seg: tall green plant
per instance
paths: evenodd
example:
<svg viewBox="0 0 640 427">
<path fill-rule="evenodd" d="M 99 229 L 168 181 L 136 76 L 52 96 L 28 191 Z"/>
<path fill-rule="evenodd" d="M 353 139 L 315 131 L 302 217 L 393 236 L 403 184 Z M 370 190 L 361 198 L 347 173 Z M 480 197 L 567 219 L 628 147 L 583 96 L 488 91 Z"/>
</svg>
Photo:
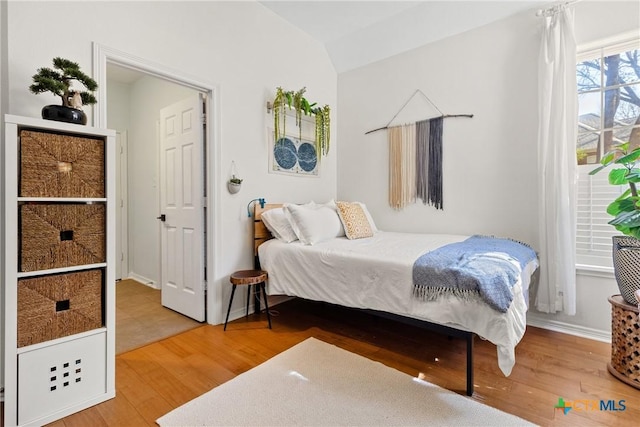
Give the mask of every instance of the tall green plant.
<svg viewBox="0 0 640 427">
<path fill-rule="evenodd" d="M 640 182 L 640 169 L 636 168 L 636 165 L 640 159 L 640 146 L 630 150 L 630 144 L 628 142 L 614 146 L 614 149 L 603 156 L 600 166 L 590 172 L 591 176 L 610 166 L 615 164 L 621 166 L 610 171 L 608 176 L 608 180 L 611 185 L 624 185 L 628 186 L 627 190 L 607 206 L 607 213 L 615 217 L 608 223 L 614 226 L 617 230 L 626 235 L 640 239 L 640 196 L 639 198 L 636 184 Z"/>
<path fill-rule="evenodd" d="M 286 108 L 294 109 L 296 119 L 295 123 L 299 130 L 299 138 L 302 139 L 302 115 L 315 116 L 315 144 L 316 152 L 319 160 L 323 155 L 327 155 L 329 151 L 330 133 L 330 108 L 327 104 L 323 107 L 316 107 L 317 103 L 311 103 L 303 96 L 306 91 L 306 86 L 297 91 L 286 91 L 282 88 L 278 86 L 273 104 L 274 126 L 274 137 L 277 144 L 286 134 Z"/>
</svg>

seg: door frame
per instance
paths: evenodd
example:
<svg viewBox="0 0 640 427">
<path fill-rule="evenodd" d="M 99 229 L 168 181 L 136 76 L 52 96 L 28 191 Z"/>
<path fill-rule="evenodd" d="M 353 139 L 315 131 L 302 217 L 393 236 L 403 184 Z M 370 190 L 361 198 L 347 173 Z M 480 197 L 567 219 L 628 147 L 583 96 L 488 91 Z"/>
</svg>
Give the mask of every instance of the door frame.
<svg viewBox="0 0 640 427">
<path fill-rule="evenodd" d="M 205 112 L 207 119 L 204 144 L 206 148 L 205 160 L 206 174 L 206 217 L 207 231 L 205 235 L 207 256 L 206 257 L 207 281 L 206 302 L 207 322 L 211 324 L 221 324 L 223 316 L 221 281 L 218 277 L 221 250 L 221 194 L 219 177 L 221 153 L 219 130 L 219 101 L 218 97 L 219 89 L 217 85 L 195 79 L 180 72 L 142 58 L 93 42 L 93 75 L 95 80 L 101 82 L 96 93 L 97 102 L 93 107 L 93 125 L 100 128 L 107 128 L 107 63 L 113 64 L 127 68 L 177 84 L 191 88 L 205 94 Z"/>
<path fill-rule="evenodd" d="M 116 152 L 116 158 L 117 179 L 118 185 L 116 191 L 117 195 L 116 218 L 120 220 L 120 233 L 117 237 L 116 242 L 116 270 L 120 269 L 120 277 L 116 274 L 116 279 L 123 279 L 129 278 L 128 253 L 128 181 L 128 173 L 127 169 L 128 159 L 128 130 L 116 131 L 116 143 L 118 144 Z"/>
</svg>

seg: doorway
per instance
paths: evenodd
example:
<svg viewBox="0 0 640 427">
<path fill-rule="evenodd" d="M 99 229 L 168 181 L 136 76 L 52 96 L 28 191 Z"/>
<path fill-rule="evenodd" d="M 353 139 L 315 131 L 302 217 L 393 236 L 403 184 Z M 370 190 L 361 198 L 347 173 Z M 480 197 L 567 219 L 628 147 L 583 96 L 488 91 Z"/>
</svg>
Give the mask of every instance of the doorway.
<svg viewBox="0 0 640 427">
<path fill-rule="evenodd" d="M 138 233 L 145 235 L 142 228 L 151 224 L 158 237 L 158 223 L 155 219 L 158 213 L 158 205 L 146 203 L 152 211 L 153 221 L 149 221 L 149 215 L 145 215 L 142 221 L 135 221 L 135 215 L 128 214 L 133 210 L 132 203 L 137 203 L 138 209 L 142 201 L 131 194 L 142 190 L 137 187 L 146 180 L 153 188 L 153 193 L 158 194 L 158 175 L 147 171 L 149 164 L 157 166 L 159 162 L 159 152 L 143 154 L 144 162 L 134 162 L 133 157 L 140 158 L 141 153 L 135 151 L 133 140 L 137 141 L 140 135 L 136 135 L 126 121 L 138 123 L 149 109 L 143 107 L 152 97 L 167 96 L 172 93 L 176 100 L 185 94 L 199 93 L 206 97 L 204 105 L 208 114 L 213 104 L 213 87 L 166 71 L 155 65 L 94 43 L 94 74 L 98 81 L 104 82 L 98 90 L 99 101 L 94 110 L 94 126 L 126 129 L 125 156 L 130 171 L 133 167 L 137 178 L 128 177 L 127 191 L 129 196 L 123 199 L 123 223 L 129 229 L 129 233 L 123 232 L 122 246 L 130 251 L 120 251 L 122 277 L 131 277 L 144 284 L 156 288 L 160 288 L 160 261 L 158 253 L 148 250 L 150 246 L 146 239 L 125 241 Z M 207 152 L 201 163 L 210 174 L 208 179 L 205 200 L 214 200 L 215 167 L 214 154 L 218 152 L 214 147 L 212 133 L 209 129 L 206 133 L 207 144 Z M 208 311 L 209 323 L 219 322 L 221 311 L 212 301 L 219 300 L 219 290 L 215 290 L 207 295 L 206 307 L 214 307 Z M 156 111 L 153 118 L 155 125 L 152 130 L 143 140 L 157 141 L 159 130 L 158 116 Z M 217 209 L 207 209 L 206 218 L 210 230 L 216 230 L 215 218 Z M 213 233 L 208 233 L 203 245 L 209 253 L 213 253 Z M 206 260 L 207 271 L 213 272 L 215 263 L 212 256 Z M 130 108 L 112 107 L 118 103 L 118 98 L 124 99 Z M 143 87 L 155 87 L 151 95 L 141 96 Z M 126 124 L 123 126 L 112 126 L 113 121 Z M 132 83 L 137 87 L 130 91 Z M 164 86 L 163 90 L 158 89 L 160 85 Z"/>
<path fill-rule="evenodd" d="M 195 141 L 190 139 L 194 129 L 198 129 L 201 118 L 204 114 L 202 100 L 203 94 L 193 89 L 131 69 L 107 63 L 107 127 L 115 129 L 120 136 L 119 158 L 120 162 L 118 206 L 120 220 L 117 226 L 121 240 L 120 249 L 116 256 L 121 272 L 117 279 L 132 279 L 157 289 L 163 288 L 162 304 L 200 321 L 204 320 L 204 295 L 199 302 L 203 307 L 190 311 L 188 304 L 176 305 L 164 295 L 167 290 L 164 284 L 167 280 L 167 260 L 175 263 L 174 257 L 167 259 L 165 232 L 174 225 L 171 221 L 160 222 L 161 214 L 167 210 L 163 200 L 167 191 L 167 184 L 174 184 L 182 175 L 178 170 L 172 179 L 162 178 L 166 172 L 166 156 L 163 147 L 167 138 L 167 120 L 171 120 L 172 140 L 183 131 L 183 125 L 191 129 L 182 143 L 188 146 L 169 147 L 170 154 L 179 155 L 184 152 L 190 153 L 192 163 L 201 168 L 204 163 L 204 129 L 200 128 Z M 201 190 L 199 194 L 177 194 L 176 200 L 191 199 L 202 200 L 204 195 Z M 204 242 L 204 213 L 201 207 L 200 220 L 203 224 L 197 228 L 199 241 Z M 186 191 L 185 185 L 171 185 L 170 194 Z M 205 170 L 192 180 L 200 182 L 198 188 L 203 189 Z M 171 173 L 183 163 L 179 161 L 170 168 Z M 199 276 L 203 277 L 204 265 L 199 265 Z M 189 117 L 190 124 L 183 124 L 184 117 Z M 185 113 L 181 109 L 185 104 L 190 107 Z M 200 313 L 194 317 L 194 311 Z"/>
</svg>

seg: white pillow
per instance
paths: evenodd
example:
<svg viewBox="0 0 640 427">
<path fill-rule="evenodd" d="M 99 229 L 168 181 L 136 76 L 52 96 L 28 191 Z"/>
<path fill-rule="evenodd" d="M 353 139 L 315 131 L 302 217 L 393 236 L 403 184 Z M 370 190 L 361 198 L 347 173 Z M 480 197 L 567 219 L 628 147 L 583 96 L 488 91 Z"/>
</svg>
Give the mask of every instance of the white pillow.
<svg viewBox="0 0 640 427">
<path fill-rule="evenodd" d="M 273 209 L 263 212 L 261 216 L 263 223 L 272 234 L 276 238 L 287 243 L 298 240 L 298 238 L 286 216 L 283 208 Z"/>
<path fill-rule="evenodd" d="M 373 219 L 365 204 L 361 202 L 356 202 L 359 203 L 363 210 L 368 220 L 369 224 L 371 228 L 374 233 L 378 231 Z"/>
<path fill-rule="evenodd" d="M 334 199 L 332 199 L 327 202 L 323 204 L 317 204 L 311 203 L 311 206 L 320 207 L 326 207 L 330 208 L 334 210 L 338 216 L 338 220 L 339 219 L 338 210 L 337 205 Z M 341 220 L 340 223 L 340 229 L 336 237 L 343 237 L 347 234 L 346 233 L 343 226 Z"/>
<path fill-rule="evenodd" d="M 307 245 L 312 245 L 316 243 L 345 235 L 344 229 L 337 213 L 335 202 L 330 201 L 330 203 L 312 206 L 302 206 L 291 204 L 284 205 L 284 209 L 293 229 L 301 242 Z"/>
</svg>

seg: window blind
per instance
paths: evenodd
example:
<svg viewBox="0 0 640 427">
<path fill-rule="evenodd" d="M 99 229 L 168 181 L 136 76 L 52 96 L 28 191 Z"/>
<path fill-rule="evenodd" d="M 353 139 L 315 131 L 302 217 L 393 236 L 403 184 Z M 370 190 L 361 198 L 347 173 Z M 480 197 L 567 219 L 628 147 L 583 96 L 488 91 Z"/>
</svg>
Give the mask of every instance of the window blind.
<svg viewBox="0 0 640 427">
<path fill-rule="evenodd" d="M 607 206 L 616 198 L 626 190 L 626 186 L 613 186 L 608 183 L 608 170 L 604 170 L 592 176 L 588 173 L 598 165 L 579 165 L 578 170 L 577 221 L 576 245 L 577 253 L 577 263 L 602 267 L 612 267 L 612 236 L 620 234 L 614 227 L 607 223 L 613 218 L 606 212 Z"/>
</svg>

